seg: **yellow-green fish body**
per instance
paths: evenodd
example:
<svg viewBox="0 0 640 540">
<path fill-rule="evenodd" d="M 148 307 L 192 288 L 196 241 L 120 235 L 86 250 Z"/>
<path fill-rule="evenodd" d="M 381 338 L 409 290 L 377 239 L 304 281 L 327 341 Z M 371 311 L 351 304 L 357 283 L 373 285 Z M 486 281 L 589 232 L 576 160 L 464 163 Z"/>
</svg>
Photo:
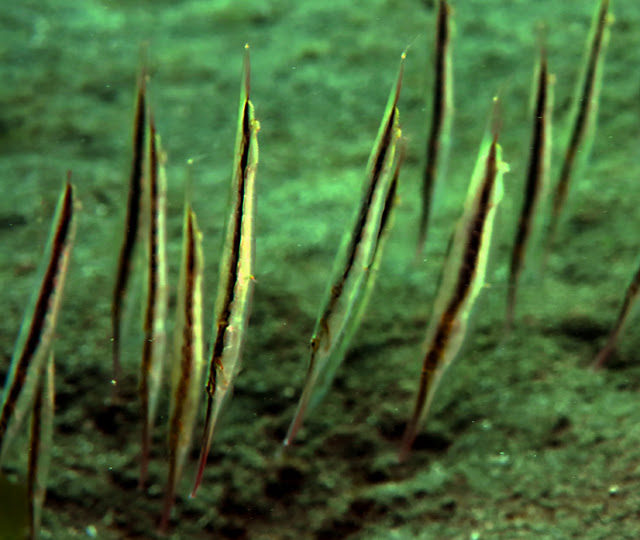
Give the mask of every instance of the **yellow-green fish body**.
<svg viewBox="0 0 640 540">
<path fill-rule="evenodd" d="M 486 270 L 496 209 L 503 195 L 502 175 L 509 168 L 501 159 L 502 152 L 495 134 L 483 141 L 470 184 L 462 215 L 456 227 L 445 265 L 440 286 L 426 338 L 426 350 L 414 412 L 404 434 L 399 460 L 406 458 L 417 433 L 418 428 L 425 420 L 442 376 L 457 354 L 465 336 L 467 325 L 475 300 L 484 286 Z"/>
</svg>

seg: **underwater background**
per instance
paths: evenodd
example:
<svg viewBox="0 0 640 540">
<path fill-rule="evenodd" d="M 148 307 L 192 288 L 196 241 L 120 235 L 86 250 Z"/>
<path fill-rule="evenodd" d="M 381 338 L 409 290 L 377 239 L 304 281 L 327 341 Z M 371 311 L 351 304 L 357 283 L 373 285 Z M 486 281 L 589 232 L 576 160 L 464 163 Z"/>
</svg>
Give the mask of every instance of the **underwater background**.
<svg viewBox="0 0 640 540">
<path fill-rule="evenodd" d="M 215 441 L 198 497 L 189 500 L 202 417 L 177 500 L 169 538 L 298 539 L 637 538 L 640 527 L 640 333 L 632 317 L 607 368 L 596 372 L 589 368 L 611 329 L 640 255 L 640 6 L 635 0 L 615 0 L 596 129 L 590 160 L 574 174 L 557 239 L 542 277 L 533 255 L 521 281 L 515 327 L 508 337 L 503 332 L 509 255 L 521 201 L 531 131 L 530 101 L 540 22 L 545 22 L 550 71 L 556 76 L 551 181 L 554 185 L 570 128 L 570 111 L 596 1 L 460 0 L 454 3 L 453 61 L 455 109 L 448 174 L 438 186 L 428 242 L 420 262 L 414 260 L 425 144 L 430 115 L 435 6 L 427 0 L 307 1 L 24 1 L 0 7 L 0 224 L 0 375 L 7 372 L 26 303 L 37 285 L 37 270 L 60 188 L 70 168 L 82 207 L 54 344 L 56 359 L 56 421 L 41 538 L 154 539 L 167 476 L 166 393 L 155 432 L 148 491 L 138 492 L 140 421 L 137 380 L 141 336 L 139 309 L 132 299 L 123 357 L 122 404 L 111 404 L 111 300 L 126 209 L 134 97 L 141 43 L 148 42 L 150 100 L 168 158 L 169 192 L 168 248 L 172 308 L 176 301 L 186 160 L 192 158 L 194 205 L 204 237 L 205 340 L 209 339 L 229 183 L 244 44 L 251 44 L 252 72 L 251 95 L 260 124 L 259 143 L 256 287 L 242 370 Z M 368 309 L 333 386 L 284 457 L 277 456 L 304 382 L 310 337 L 339 242 L 359 201 L 366 163 L 402 51 L 409 44 L 399 112 L 408 155 L 401 174 L 396 217 Z M 458 218 L 495 93 L 500 93 L 503 158 L 509 165 L 485 286 L 463 349 L 445 377 L 408 461 L 396 463 L 401 434 L 412 410 L 423 357 L 423 341 L 449 236 Z M 24 463 L 17 462 L 3 472 L 14 482 L 25 482 Z"/>
</svg>

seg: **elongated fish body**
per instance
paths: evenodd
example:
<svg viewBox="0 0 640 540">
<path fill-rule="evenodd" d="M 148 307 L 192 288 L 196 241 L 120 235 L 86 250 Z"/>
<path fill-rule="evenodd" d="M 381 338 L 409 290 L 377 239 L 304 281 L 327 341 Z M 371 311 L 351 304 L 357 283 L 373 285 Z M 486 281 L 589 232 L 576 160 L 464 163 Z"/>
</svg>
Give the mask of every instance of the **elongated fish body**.
<svg viewBox="0 0 640 540">
<path fill-rule="evenodd" d="M 112 343 L 113 380 L 114 386 L 118 381 L 121 375 L 120 349 L 122 318 L 127 290 L 132 271 L 135 247 L 137 243 L 143 208 L 144 170 L 144 160 L 147 117 L 146 98 L 146 62 L 143 60 L 138 79 L 133 129 L 132 160 L 129 182 L 129 190 L 123 240 L 119 255 L 116 278 L 113 294 L 111 317 L 113 338 Z"/>
<path fill-rule="evenodd" d="M 565 153 L 560 175 L 554 192 L 552 210 L 547 237 L 547 252 L 551 249 L 562 210 L 567 199 L 569 184 L 578 156 L 584 162 L 589 153 L 589 148 L 595 132 L 595 124 L 605 55 L 610 33 L 609 28 L 614 19 L 609 14 L 610 0 L 601 0 L 599 7 L 594 16 L 588 41 L 588 51 L 583 69 L 583 73 L 574 100 L 573 123 L 571 134 Z"/>
<path fill-rule="evenodd" d="M 50 352 L 46 365 L 40 375 L 32 412 L 29 458 L 28 465 L 28 491 L 30 538 L 36 540 L 39 536 L 41 517 L 46 491 L 46 487 L 50 462 L 53 432 L 54 402 L 54 354 Z"/>
<path fill-rule="evenodd" d="M 399 457 L 400 461 L 406 458 L 415 439 L 419 425 L 425 420 L 442 376 L 455 357 L 465 336 L 468 320 L 477 297 L 483 287 L 496 209 L 503 193 L 502 176 L 509 167 L 501 160 L 501 151 L 496 134 L 483 140 L 468 192 L 462 215 L 457 225 L 445 266 L 431 321 L 427 331 L 425 355 L 413 414 L 404 434 Z"/>
<path fill-rule="evenodd" d="M 169 426 L 169 475 L 160 527 L 160 531 L 166 531 L 176 491 L 191 441 L 193 429 L 196 419 L 201 386 L 203 366 L 202 297 L 203 260 L 202 249 L 202 235 L 198 228 L 195 215 L 188 201 L 185 206 L 183 252 L 176 322 L 174 363 L 173 361 L 171 400 Z"/>
<path fill-rule="evenodd" d="M 451 8 L 446 0 L 439 0 L 436 24 L 435 59 L 434 81 L 431 125 L 428 136 L 426 153 L 427 157 L 423 179 L 422 190 L 422 206 L 418 232 L 417 253 L 421 253 L 426 241 L 435 185 L 438 178 L 443 176 L 449 149 L 451 121 L 453 114 L 453 84 L 451 50 Z"/>
<path fill-rule="evenodd" d="M 260 123 L 255 119 L 254 108 L 249 98 L 250 90 L 250 68 L 249 49 L 246 45 L 239 109 L 234 162 L 225 239 L 220 267 L 220 273 L 214 318 L 213 336 L 206 389 L 207 393 L 207 408 L 197 475 L 192 492 L 194 497 L 201 482 L 216 425 L 223 407 L 230 396 L 234 380 L 240 370 L 242 354 L 249 318 L 254 283 L 255 223 L 256 202 L 255 197 L 255 180 L 258 163 L 258 148 L 257 135 Z"/>
<path fill-rule="evenodd" d="M 627 321 L 630 312 L 637 298 L 640 288 L 640 268 L 639 266 L 635 274 L 626 291 L 624 299 L 614 326 L 605 345 L 601 350 L 595 360 L 593 367 L 597 369 L 601 368 L 607 361 L 615 347 L 619 336 L 622 332 Z"/>
<path fill-rule="evenodd" d="M 395 163 L 392 179 L 387 192 L 382 213 L 377 237 L 375 241 L 375 254 L 363 277 L 364 281 L 356 294 L 352 297 L 353 305 L 350 315 L 350 319 L 336 339 L 339 347 L 332 350 L 331 357 L 324 370 L 318 372 L 314 388 L 315 393 L 310 396 L 309 409 L 315 408 L 325 396 L 347 351 L 350 342 L 358 327 L 368 303 L 381 262 L 385 244 L 392 226 L 396 203 L 396 196 L 400 170 L 404 159 L 404 144 L 402 153 Z"/>
<path fill-rule="evenodd" d="M 373 276 L 378 265 L 384 241 L 386 226 L 393 208 L 395 188 L 399 167 L 393 168 L 397 144 L 401 136 L 399 125 L 397 105 L 400 92 L 405 54 L 404 53 L 395 85 L 391 92 L 376 140 L 369 159 L 361 203 L 356 215 L 354 228 L 344 236 L 333 267 L 332 276 L 311 340 L 311 353 L 304 388 L 295 415 L 283 444 L 289 446 L 300 428 L 307 412 L 321 400 L 331 383 L 338 367 L 342 361 L 350 341 L 357 328 L 373 284 Z"/>
<path fill-rule="evenodd" d="M 143 422 L 141 468 L 139 487 L 143 489 L 146 479 L 152 431 L 156 412 L 166 350 L 166 322 L 168 310 L 168 290 L 166 244 L 166 199 L 167 183 L 164 163 L 165 157 L 160 146 L 160 138 L 156 131 L 154 121 L 150 118 L 149 141 L 148 215 L 147 246 L 147 294 L 144 318 L 144 336 L 140 376 L 140 395 Z"/>
<path fill-rule="evenodd" d="M 536 86 L 533 111 L 533 133 L 531 141 L 529 161 L 527 169 L 524 198 L 513 245 L 510 263 L 507 300 L 506 328 L 510 329 L 514 321 L 518 281 L 524 265 L 527 247 L 534 226 L 534 222 L 539 201 L 545 191 L 550 163 L 551 135 L 552 86 L 548 69 L 546 54 L 543 48 L 534 79 Z"/>
<path fill-rule="evenodd" d="M 0 412 L 0 462 L 4 461 L 6 454 L 20 427 L 25 415 L 31 411 L 38 379 L 49 353 L 59 311 L 67 273 L 69 259 L 75 236 L 77 211 L 73 187 L 68 180 L 63 190 L 58 202 L 43 260 L 41 284 L 27 308 L 13 354 L 9 371 L 5 384 Z"/>
</svg>

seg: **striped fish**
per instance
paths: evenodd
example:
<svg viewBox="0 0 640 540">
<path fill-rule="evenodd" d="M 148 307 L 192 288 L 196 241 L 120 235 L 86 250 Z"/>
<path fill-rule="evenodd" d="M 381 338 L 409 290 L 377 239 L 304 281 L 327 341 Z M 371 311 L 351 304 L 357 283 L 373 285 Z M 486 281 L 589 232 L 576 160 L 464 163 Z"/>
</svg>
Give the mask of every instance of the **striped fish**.
<svg viewBox="0 0 640 540">
<path fill-rule="evenodd" d="M 44 503 L 48 473 L 51 457 L 55 393 L 54 382 L 54 354 L 50 352 L 43 374 L 41 373 L 32 412 L 29 458 L 28 467 L 28 490 L 30 539 L 35 540 L 39 535 L 42 509 Z"/>
<path fill-rule="evenodd" d="M 183 251 L 175 332 L 175 349 L 171 380 L 172 384 L 169 426 L 169 472 L 163 511 L 160 522 L 160 532 L 167 530 L 177 488 L 188 452 L 196 419 L 203 367 L 202 294 L 203 265 L 202 242 L 202 235 L 197 225 L 196 216 L 187 199 L 184 216 Z"/>
<path fill-rule="evenodd" d="M 510 329 L 514 320 L 518 281 L 524 265 L 527 246 L 532 232 L 535 215 L 539 200 L 544 190 L 547 179 L 550 162 L 551 138 L 552 90 L 545 51 L 543 47 L 534 79 L 536 86 L 533 116 L 533 134 L 530 147 L 530 154 L 527 172 L 524 197 L 513 246 L 510 263 L 510 269 L 508 281 L 506 327 Z"/>
<path fill-rule="evenodd" d="M 406 51 L 402 57 L 396 81 L 389 98 L 367 167 L 362 199 L 356 217 L 353 229 L 345 235 L 334 264 L 333 273 L 310 343 L 311 349 L 305 384 L 296 412 L 283 443 L 286 448 L 291 444 L 300 428 L 307 412 L 319 402 L 327 391 L 344 356 L 350 341 L 358 326 L 374 281 L 373 277 L 379 262 L 387 223 L 393 207 L 398 168 L 393 167 L 397 145 L 401 135 L 397 105 L 400 93 Z"/>
<path fill-rule="evenodd" d="M 168 308 L 167 259 L 166 250 L 166 199 L 167 183 L 165 167 L 166 158 L 160 146 L 160 138 L 156 131 L 154 121 L 150 118 L 148 198 L 148 243 L 147 295 L 144 319 L 144 336 L 140 376 L 140 396 L 143 422 L 141 467 L 139 487 L 143 488 L 146 480 L 152 432 L 159 394 L 166 351 L 166 323 Z"/>
<path fill-rule="evenodd" d="M 561 213 L 567 198 L 569 183 L 579 153 L 582 161 L 586 160 L 595 130 L 595 126 L 605 53 L 609 38 L 609 28 L 614 18 L 608 14 L 610 0 L 601 0 L 599 7 L 593 19 L 588 44 L 588 52 L 580 84 L 574 100 L 573 125 L 568 145 L 565 154 L 559 179 L 556 186 L 553 199 L 552 211 L 547 236 L 546 254 L 551 249 L 554 239 Z"/>
<path fill-rule="evenodd" d="M 600 369 L 607 361 L 615 347 L 619 336 L 623 329 L 640 290 L 640 266 L 627 289 L 625 295 L 622 305 L 614 326 L 605 345 L 599 353 L 594 362 L 593 369 Z"/>
<path fill-rule="evenodd" d="M 230 202 L 226 225 L 226 234 L 220 266 L 218 290 L 214 316 L 213 336 L 206 389 L 207 395 L 207 407 L 198 468 L 192 492 L 194 497 L 202 480 L 213 436 L 222 408 L 230 396 L 234 380 L 240 370 L 242 354 L 249 319 L 254 280 L 255 222 L 255 180 L 258 163 L 258 148 L 257 135 L 260 123 L 255 119 L 254 108 L 250 100 L 250 65 L 249 48 L 247 44 L 244 60 L 233 171 L 230 192 Z"/>
<path fill-rule="evenodd" d="M 403 437 L 399 457 L 400 462 L 408 456 L 420 425 L 425 420 L 442 376 L 457 354 L 465 337 L 467 324 L 474 304 L 485 282 L 485 275 L 492 235 L 495 212 L 503 192 L 502 174 L 509 168 L 501 159 L 501 148 L 498 143 L 498 134 L 495 130 L 491 137 L 486 136 L 482 143 L 471 181 L 462 215 L 456 227 L 445 264 L 432 318 L 427 333 L 426 348 L 414 410 Z"/>
<path fill-rule="evenodd" d="M 418 256 L 422 251 L 427 238 L 429 218 L 431 211 L 434 188 L 438 176 L 442 178 L 450 141 L 450 132 L 453 109 L 453 82 L 450 38 L 451 40 L 451 8 L 446 0 L 439 0 L 436 24 L 435 60 L 434 85 L 432 99 L 432 116 L 426 151 L 427 157 L 422 186 L 422 207 L 419 225 L 417 248 Z"/>
<path fill-rule="evenodd" d="M 144 60 L 138 78 L 133 131 L 133 152 L 129 184 L 129 190 L 123 242 L 120 250 L 113 294 L 111 314 L 112 330 L 112 349 L 113 377 L 112 382 L 115 386 L 119 380 L 121 375 L 120 349 L 122 317 L 127 289 L 132 270 L 135 246 L 137 242 L 143 207 L 144 169 L 144 162 L 146 127 L 146 84 L 147 72 Z"/>
<path fill-rule="evenodd" d="M 40 372 L 48 357 L 55 328 L 68 268 L 69 259 L 75 237 L 77 209 L 69 172 L 68 178 L 58 202 L 44 256 L 41 283 L 25 314 L 4 387 L 0 412 L 0 463 L 4 462 L 6 454 L 18 431 L 25 416 L 31 409 Z"/>
</svg>

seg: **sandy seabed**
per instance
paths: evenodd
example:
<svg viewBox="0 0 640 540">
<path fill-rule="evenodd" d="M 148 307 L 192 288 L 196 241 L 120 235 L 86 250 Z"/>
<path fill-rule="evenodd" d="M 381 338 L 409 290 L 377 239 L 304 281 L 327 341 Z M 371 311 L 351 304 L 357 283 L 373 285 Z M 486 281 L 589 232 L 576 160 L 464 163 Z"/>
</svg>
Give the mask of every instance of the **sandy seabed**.
<svg viewBox="0 0 640 540">
<path fill-rule="evenodd" d="M 503 335 L 508 257 L 521 200 L 530 133 L 529 104 L 540 20 L 545 22 L 551 70 L 556 74 L 552 179 L 554 184 L 570 128 L 570 110 L 595 1 L 462 0 L 454 3 L 455 34 L 453 44 L 456 113 L 447 178 L 438 188 L 430 238 L 422 262 L 413 261 L 430 97 L 434 12 L 431 2 L 411 0 L 354 2 L 264 1 L 109 2 L 93 0 L 76 4 L 50 1 L 13 3 L 0 10 L 0 275 L 3 316 L 0 321 L 0 374 L 7 371 L 25 304 L 37 283 L 37 269 L 61 182 L 70 168 L 83 207 L 55 342 L 57 406 L 52 461 L 41 538 L 153 539 L 166 481 L 166 400 L 154 439 L 149 489 L 137 492 L 140 428 L 136 370 L 141 342 L 136 307 L 130 308 L 120 406 L 111 404 L 110 304 L 126 206 L 133 100 L 140 45 L 149 42 L 150 97 L 169 160 L 169 254 L 174 306 L 186 159 L 194 158 L 194 204 L 205 239 L 205 319 L 210 326 L 230 173 L 243 47 L 249 41 L 252 52 L 252 97 L 260 123 L 256 292 L 244 363 L 197 498 L 188 499 L 198 448 L 192 451 L 174 513 L 170 538 L 287 539 L 635 539 L 640 526 L 639 334 L 632 319 L 608 368 L 596 373 L 588 368 L 606 338 L 638 259 L 640 71 L 640 6 L 632 0 L 617 0 L 601 93 L 598 127 L 589 162 L 574 175 L 562 225 L 543 279 L 530 263 L 520 286 L 517 326 L 509 337 Z M 364 168 L 401 52 L 411 42 L 399 109 L 408 147 L 395 223 L 367 313 L 333 387 L 284 459 L 275 456 L 294 410 L 306 370 L 307 346 L 338 244 L 358 202 Z M 422 359 L 422 344 L 448 237 L 457 218 L 496 91 L 503 97 L 501 144 L 510 167 L 485 289 L 461 354 L 444 379 L 431 414 L 405 464 L 396 463 L 399 440 L 411 410 Z M 4 472 L 24 483 L 24 464 L 17 460 Z"/>
</svg>

